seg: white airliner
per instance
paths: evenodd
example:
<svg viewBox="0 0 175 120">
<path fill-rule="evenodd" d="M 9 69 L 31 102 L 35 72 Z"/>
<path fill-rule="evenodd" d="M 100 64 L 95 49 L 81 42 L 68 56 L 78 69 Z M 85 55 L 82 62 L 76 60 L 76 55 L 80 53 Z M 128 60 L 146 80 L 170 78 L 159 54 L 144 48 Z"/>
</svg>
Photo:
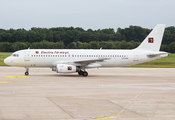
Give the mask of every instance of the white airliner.
<svg viewBox="0 0 175 120">
<path fill-rule="evenodd" d="M 110 67 L 116 67 L 127 66 L 141 63 L 157 59 L 168 56 L 169 53 L 160 51 L 159 52 L 161 44 L 165 28 L 165 24 L 158 24 L 145 39 L 137 48 L 130 50 L 112 50 L 94 49 L 90 50 L 84 49 L 78 49 L 74 50 L 70 49 L 32 49 L 20 50 L 15 52 L 4 60 L 4 63 L 8 65 L 21 67 L 25 67 L 26 69 L 25 75 L 29 75 L 29 68 L 34 67 L 48 67 L 52 68 L 52 71 L 56 71 L 58 73 L 69 73 L 78 72 L 79 75 L 88 76 L 88 74 L 85 69 L 88 68 Z"/>
</svg>

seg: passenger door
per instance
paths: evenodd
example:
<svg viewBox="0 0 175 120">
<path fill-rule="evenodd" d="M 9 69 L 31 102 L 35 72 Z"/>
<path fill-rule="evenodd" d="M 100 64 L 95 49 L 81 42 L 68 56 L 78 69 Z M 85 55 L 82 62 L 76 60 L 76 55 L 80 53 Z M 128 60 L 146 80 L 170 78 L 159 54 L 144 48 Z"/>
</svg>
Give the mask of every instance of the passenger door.
<svg viewBox="0 0 175 120">
<path fill-rule="evenodd" d="M 138 52 L 137 51 L 133 51 L 133 61 L 138 61 Z"/>
<path fill-rule="evenodd" d="M 25 51 L 24 56 L 24 61 L 30 61 L 30 51 L 28 50 L 29 51 Z"/>
</svg>

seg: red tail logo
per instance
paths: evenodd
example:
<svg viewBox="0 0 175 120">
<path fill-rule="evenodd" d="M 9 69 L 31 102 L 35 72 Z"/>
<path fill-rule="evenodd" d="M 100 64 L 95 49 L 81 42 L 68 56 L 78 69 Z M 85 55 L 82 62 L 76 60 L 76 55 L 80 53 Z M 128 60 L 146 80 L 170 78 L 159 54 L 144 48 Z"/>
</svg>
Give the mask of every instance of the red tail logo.
<svg viewBox="0 0 175 120">
<path fill-rule="evenodd" d="M 148 38 L 148 43 L 153 43 L 154 42 L 154 38 Z"/>
</svg>

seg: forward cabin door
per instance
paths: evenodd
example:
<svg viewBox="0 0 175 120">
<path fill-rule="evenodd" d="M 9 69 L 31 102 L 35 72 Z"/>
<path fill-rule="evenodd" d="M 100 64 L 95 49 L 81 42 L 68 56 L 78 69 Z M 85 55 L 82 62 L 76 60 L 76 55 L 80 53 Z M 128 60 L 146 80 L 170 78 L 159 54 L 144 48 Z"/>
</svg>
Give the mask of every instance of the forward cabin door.
<svg viewBox="0 0 175 120">
<path fill-rule="evenodd" d="M 28 50 L 29 51 L 25 51 L 24 56 L 24 61 L 30 61 L 30 51 Z"/>
<path fill-rule="evenodd" d="M 137 51 L 133 51 L 133 61 L 138 61 L 138 52 Z"/>
</svg>

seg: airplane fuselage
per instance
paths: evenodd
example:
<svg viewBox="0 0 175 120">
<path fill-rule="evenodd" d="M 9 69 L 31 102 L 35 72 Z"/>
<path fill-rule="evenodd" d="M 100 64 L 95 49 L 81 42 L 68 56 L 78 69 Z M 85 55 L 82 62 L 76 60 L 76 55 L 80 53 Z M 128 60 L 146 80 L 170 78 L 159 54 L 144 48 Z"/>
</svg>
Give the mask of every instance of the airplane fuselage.
<svg viewBox="0 0 175 120">
<path fill-rule="evenodd" d="M 60 49 L 27 49 L 25 50 L 21 50 L 14 53 L 9 57 L 8 56 L 8 61 L 4 61 L 8 64 L 12 66 L 27 67 L 53 67 L 57 65 L 58 64 L 75 64 L 74 61 L 89 60 L 104 58 L 107 59 L 102 62 L 94 62 L 99 64 L 100 65 L 96 67 L 118 67 L 132 65 L 141 63 L 160 58 L 163 56 L 153 57 L 149 58 L 148 54 L 153 52 L 151 51 L 146 51 L 126 50 L 80 50 Z"/>
</svg>

